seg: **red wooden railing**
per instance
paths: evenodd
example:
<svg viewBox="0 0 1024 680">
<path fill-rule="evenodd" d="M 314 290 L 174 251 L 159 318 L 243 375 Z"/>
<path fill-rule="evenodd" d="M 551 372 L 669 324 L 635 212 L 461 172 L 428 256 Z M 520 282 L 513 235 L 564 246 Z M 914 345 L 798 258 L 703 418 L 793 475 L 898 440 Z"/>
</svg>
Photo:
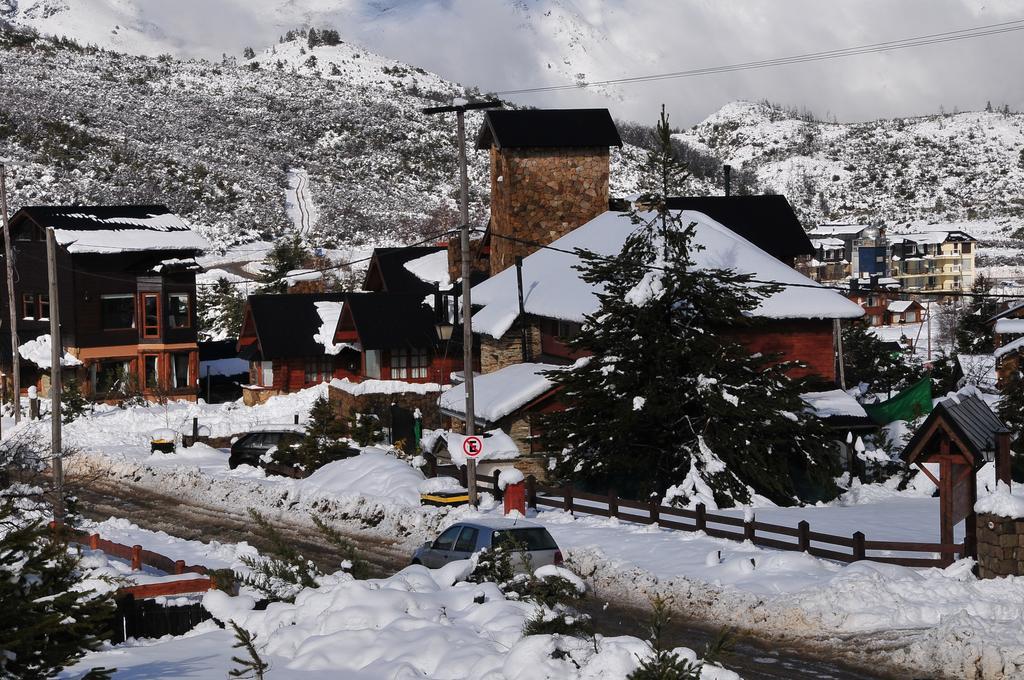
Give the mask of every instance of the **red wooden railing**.
<svg viewBox="0 0 1024 680">
<path fill-rule="evenodd" d="M 190 573 L 201 575 L 205 578 L 192 578 L 119 588 L 118 593 L 132 594 L 136 599 L 204 592 L 216 588 L 216 580 L 209 576 L 209 569 L 200 565 L 188 565 L 182 560 L 173 560 L 159 553 L 143 549 L 141 545 L 129 546 L 104 539 L 98 534 L 91 534 L 65 527 L 61 529 L 69 542 L 87 546 L 91 549 L 101 551 L 109 555 L 130 561 L 132 570 L 141 570 L 143 565 L 155 568 L 167 574 L 180 575 Z M 51 522 L 51 527 L 56 531 L 56 525 Z"/>
</svg>

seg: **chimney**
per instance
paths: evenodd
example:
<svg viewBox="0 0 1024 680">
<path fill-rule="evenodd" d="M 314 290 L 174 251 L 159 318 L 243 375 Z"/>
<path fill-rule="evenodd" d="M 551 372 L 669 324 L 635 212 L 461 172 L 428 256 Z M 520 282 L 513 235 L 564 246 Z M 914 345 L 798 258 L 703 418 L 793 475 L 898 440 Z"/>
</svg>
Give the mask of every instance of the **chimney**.
<svg viewBox="0 0 1024 680">
<path fill-rule="evenodd" d="M 1001 430 L 995 434 L 996 451 L 995 454 L 995 470 L 996 480 L 1004 482 L 1009 490 L 1012 479 L 1011 472 L 1011 463 L 1010 444 L 1011 436 L 1009 430 Z"/>
<path fill-rule="evenodd" d="M 724 188 L 725 196 L 727 197 L 731 195 L 731 165 L 726 163 L 723 167 L 724 179 Z"/>
<path fill-rule="evenodd" d="M 490 152 L 491 189 L 490 274 L 494 275 L 514 265 L 516 256 L 527 256 L 609 210 L 610 146 L 621 146 L 622 142 L 614 122 L 606 109 L 488 110 L 475 147 Z"/>
</svg>

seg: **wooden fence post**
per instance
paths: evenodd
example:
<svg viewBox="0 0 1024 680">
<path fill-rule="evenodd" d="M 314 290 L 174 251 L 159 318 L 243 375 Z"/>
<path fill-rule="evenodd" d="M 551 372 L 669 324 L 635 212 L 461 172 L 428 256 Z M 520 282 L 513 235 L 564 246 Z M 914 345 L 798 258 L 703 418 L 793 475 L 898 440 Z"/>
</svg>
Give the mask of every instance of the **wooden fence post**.
<svg viewBox="0 0 1024 680">
<path fill-rule="evenodd" d="M 182 560 L 175 561 L 174 572 L 177 576 L 185 573 L 185 562 L 186 561 Z"/>
<path fill-rule="evenodd" d="M 99 548 L 100 534 L 91 534 L 89 537 L 89 542 L 88 544 L 90 549 L 94 550 L 98 550 Z"/>
<path fill-rule="evenodd" d="M 537 499 L 536 480 L 535 476 L 531 474 L 526 477 L 526 500 L 528 508 L 536 509 L 537 505 Z"/>
<path fill-rule="evenodd" d="M 798 547 L 801 552 L 807 552 L 810 548 L 810 539 L 809 532 L 810 534 L 809 522 L 802 520 L 798 524 Z"/>
<path fill-rule="evenodd" d="M 865 541 L 865 537 L 863 533 L 858 531 L 853 534 L 853 554 L 854 560 L 862 560 L 866 558 Z"/>
<path fill-rule="evenodd" d="M 192 422 L 192 442 L 194 446 L 198 442 L 199 430 L 198 417 L 193 417 Z"/>
<path fill-rule="evenodd" d="M 429 453 L 427 457 L 428 465 L 428 470 L 429 474 L 428 477 L 433 478 L 437 476 L 437 457 Z"/>
<path fill-rule="evenodd" d="M 567 485 L 562 488 L 563 500 L 563 510 L 572 514 L 574 509 L 573 496 L 573 491 L 571 485 Z"/>
<path fill-rule="evenodd" d="M 617 517 L 619 509 L 618 506 L 618 498 L 615 489 L 610 489 L 608 493 L 608 505 L 609 517 Z"/>
<path fill-rule="evenodd" d="M 297 425 L 299 424 L 299 416 L 298 414 L 294 414 L 294 424 Z"/>
<path fill-rule="evenodd" d="M 753 542 L 755 535 L 755 526 L 754 522 L 756 521 L 752 513 L 750 513 L 750 520 L 744 518 L 743 531 L 744 539 Z"/>
<path fill-rule="evenodd" d="M 649 511 L 651 523 L 655 525 L 660 525 L 660 509 L 659 504 L 656 498 L 651 498 L 649 502 Z"/>
<path fill-rule="evenodd" d="M 460 485 L 463 487 L 468 488 L 468 466 L 465 466 L 458 469 L 459 479 Z"/>
<path fill-rule="evenodd" d="M 698 531 L 706 531 L 707 525 L 706 506 L 702 503 L 698 503 L 695 509 L 696 513 L 695 524 L 695 529 Z"/>
<path fill-rule="evenodd" d="M 133 571 L 137 571 L 141 570 L 142 566 L 141 553 L 142 549 L 141 545 L 136 544 L 131 547 L 131 567 Z"/>
</svg>

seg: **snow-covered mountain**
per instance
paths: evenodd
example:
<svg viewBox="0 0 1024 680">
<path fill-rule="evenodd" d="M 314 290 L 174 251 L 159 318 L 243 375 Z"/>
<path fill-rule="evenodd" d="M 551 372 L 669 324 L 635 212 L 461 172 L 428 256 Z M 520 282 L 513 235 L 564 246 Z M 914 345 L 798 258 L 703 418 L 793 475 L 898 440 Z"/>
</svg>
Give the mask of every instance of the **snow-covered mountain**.
<svg viewBox="0 0 1024 680">
<path fill-rule="evenodd" d="M 422 69 L 377 55 L 350 43 L 310 48 L 305 38 L 276 44 L 247 61 L 230 59 L 222 63 L 131 56 L 9 34 L 0 38 L 0 157 L 16 161 L 11 170 L 12 208 L 31 203 L 165 203 L 196 225 L 213 242 L 223 246 L 289 235 L 295 228 L 284 207 L 289 168 L 304 168 L 318 220 L 304 235 L 312 245 L 345 247 L 402 243 L 448 228 L 456 222 L 457 178 L 454 121 L 451 116 L 424 116 L 420 109 L 467 94 L 466 89 Z M 641 151 L 631 147 L 615 154 L 613 189 L 619 194 L 634 192 Z M 486 154 L 473 153 L 471 170 L 472 208 L 478 219 L 485 214 L 489 183 Z M 471 133 L 480 123 L 480 113 L 467 121 Z"/>
<path fill-rule="evenodd" d="M 880 222 L 900 229 L 914 229 L 923 224 L 964 223 L 976 222 L 977 236 L 1006 238 L 1024 226 L 1024 114 L 986 111 L 890 119 L 851 124 L 817 121 L 802 113 L 763 103 L 733 102 L 676 138 L 755 174 L 763 190 L 787 195 L 807 226 L 827 221 Z"/>
</svg>

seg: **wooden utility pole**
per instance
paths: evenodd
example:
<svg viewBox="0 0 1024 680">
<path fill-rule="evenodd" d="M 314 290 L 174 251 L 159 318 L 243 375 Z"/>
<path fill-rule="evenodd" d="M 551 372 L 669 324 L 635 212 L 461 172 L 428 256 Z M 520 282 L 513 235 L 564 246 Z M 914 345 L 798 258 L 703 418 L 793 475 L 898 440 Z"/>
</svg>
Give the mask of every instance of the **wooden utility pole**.
<svg viewBox="0 0 1024 680">
<path fill-rule="evenodd" d="M 62 525 L 64 521 L 62 450 L 62 428 L 61 405 L 63 348 L 60 324 L 60 308 L 57 263 L 57 245 L 53 227 L 47 229 L 47 257 L 49 288 L 49 304 L 51 355 L 51 374 L 50 387 L 51 409 L 51 444 L 52 466 L 55 487 L 54 520 L 58 525 Z"/>
<path fill-rule="evenodd" d="M 17 330 L 17 313 L 15 301 L 12 246 L 9 224 L 8 211 L 6 196 L 6 170 L 4 164 L 0 163 L 0 213 L 2 213 L 3 239 L 4 237 L 6 275 L 9 311 L 12 366 L 12 402 L 14 413 L 15 423 L 20 422 L 21 413 L 20 404 L 20 358 L 18 349 L 19 345 Z"/>
<path fill-rule="evenodd" d="M 835 339 L 835 346 L 837 361 L 837 374 L 840 386 L 844 391 L 846 389 L 845 374 L 845 366 L 841 321 L 838 319 L 833 319 L 833 331 Z"/>
<path fill-rule="evenodd" d="M 474 382 L 472 341 L 470 280 L 471 276 L 468 198 L 468 173 L 465 134 L 465 114 L 466 110 L 502 107 L 500 102 L 491 101 L 470 103 L 463 100 L 458 100 L 450 106 L 424 108 L 423 113 L 430 115 L 455 112 L 457 116 L 457 139 L 459 155 L 460 173 L 461 263 L 462 291 L 463 355 L 463 371 L 465 378 L 465 413 L 466 435 L 472 437 L 475 433 Z M 467 483 L 469 504 L 475 506 L 477 502 L 476 461 L 470 457 L 467 462 Z"/>
</svg>

